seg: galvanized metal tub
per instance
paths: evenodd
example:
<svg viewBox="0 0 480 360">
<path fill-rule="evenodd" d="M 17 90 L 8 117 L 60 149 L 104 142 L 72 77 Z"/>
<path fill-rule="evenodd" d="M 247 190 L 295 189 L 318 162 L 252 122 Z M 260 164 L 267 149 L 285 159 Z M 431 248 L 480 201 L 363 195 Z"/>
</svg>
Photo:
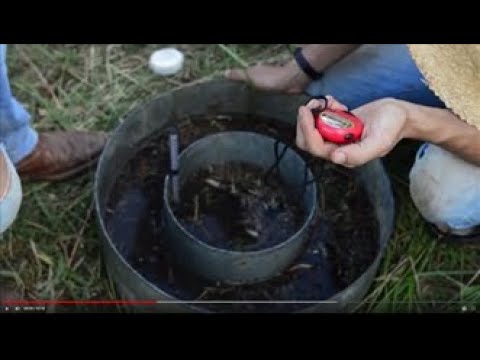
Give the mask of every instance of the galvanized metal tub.
<svg viewBox="0 0 480 360">
<path fill-rule="evenodd" d="M 212 281 L 242 284 L 260 282 L 281 274 L 299 255 L 308 239 L 308 227 L 314 217 L 317 206 L 317 191 L 315 183 L 305 184 L 306 180 L 312 179 L 313 175 L 308 168 L 306 176 L 304 171 L 307 164 L 293 149 L 287 149 L 277 165 L 278 174 L 286 185 L 291 189 L 295 198 L 300 199 L 305 215 L 301 227 L 293 234 L 274 246 L 255 251 L 237 251 L 224 249 L 209 245 L 190 232 L 176 217 L 172 206 L 170 178 L 167 176 L 164 186 L 164 211 L 168 240 L 179 262 L 192 272 Z M 267 171 L 276 163 L 275 148 L 275 139 L 257 133 L 236 131 L 234 132 L 222 132 L 204 137 L 191 144 L 181 154 L 179 160 L 180 165 L 179 180 L 181 186 L 196 172 L 210 165 L 222 165 L 234 162 L 255 165 Z M 279 144 L 281 150 L 286 145 Z"/>
<path fill-rule="evenodd" d="M 294 125 L 298 108 L 308 100 L 305 96 L 291 96 L 258 91 L 244 84 L 222 80 L 214 80 L 179 88 L 163 94 L 128 113 L 121 119 L 121 123 L 113 133 L 104 150 L 97 167 L 94 192 L 96 211 L 102 242 L 105 265 L 109 275 L 123 298 L 133 300 L 150 300 L 167 301 L 163 304 L 135 308 L 134 311 L 167 312 L 201 312 L 206 311 L 196 306 L 181 302 L 146 279 L 122 256 L 115 242 L 108 234 L 105 221 L 105 216 L 107 201 L 116 177 L 126 163 L 136 152 L 140 143 L 154 134 L 164 130 L 171 122 L 188 115 L 193 116 L 228 113 L 247 114 L 270 117 Z M 357 179 L 365 188 L 374 210 L 379 225 L 378 230 L 379 251 L 371 265 L 350 285 L 330 298 L 328 302 L 315 304 L 303 311 L 310 312 L 345 312 L 353 310 L 368 291 L 372 284 L 392 233 L 394 222 L 394 200 L 389 179 L 380 160 L 376 160 L 354 170 Z"/>
</svg>

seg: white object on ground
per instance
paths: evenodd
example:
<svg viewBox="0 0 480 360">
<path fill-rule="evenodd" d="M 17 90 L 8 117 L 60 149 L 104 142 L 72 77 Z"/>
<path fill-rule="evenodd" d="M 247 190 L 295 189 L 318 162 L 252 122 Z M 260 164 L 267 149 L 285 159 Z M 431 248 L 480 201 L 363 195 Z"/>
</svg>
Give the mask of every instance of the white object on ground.
<svg viewBox="0 0 480 360">
<path fill-rule="evenodd" d="M 174 48 L 164 48 L 156 51 L 150 56 L 149 65 L 152 71 L 157 74 L 166 76 L 175 74 L 179 72 L 183 67 L 184 61 L 184 57 L 183 53 Z"/>
</svg>

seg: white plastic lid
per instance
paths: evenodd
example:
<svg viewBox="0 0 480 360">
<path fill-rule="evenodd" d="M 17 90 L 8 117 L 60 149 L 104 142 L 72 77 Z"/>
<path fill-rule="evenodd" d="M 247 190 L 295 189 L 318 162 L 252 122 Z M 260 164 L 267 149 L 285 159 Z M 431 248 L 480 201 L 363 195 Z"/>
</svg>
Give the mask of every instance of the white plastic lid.
<svg viewBox="0 0 480 360">
<path fill-rule="evenodd" d="M 181 52 L 174 48 L 165 48 L 154 52 L 150 57 L 149 65 L 152 71 L 157 74 L 166 76 L 167 75 L 172 75 L 178 73 L 182 69 L 184 61 L 184 56 Z"/>
</svg>

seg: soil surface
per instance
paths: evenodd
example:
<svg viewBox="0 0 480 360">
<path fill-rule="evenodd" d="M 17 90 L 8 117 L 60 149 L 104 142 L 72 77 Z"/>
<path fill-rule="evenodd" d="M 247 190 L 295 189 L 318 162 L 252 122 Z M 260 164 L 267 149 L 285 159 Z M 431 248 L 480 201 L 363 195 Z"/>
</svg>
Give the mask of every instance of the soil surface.
<svg viewBox="0 0 480 360">
<path fill-rule="evenodd" d="M 172 204 L 176 216 L 185 228 L 200 240 L 210 245 L 220 248 L 237 251 L 253 251 L 260 250 L 274 246 L 288 239 L 300 229 L 305 218 L 302 204 L 297 197 L 289 196 L 289 188 L 277 177 L 272 177 L 265 182 L 266 170 L 251 164 L 241 163 L 229 163 L 222 165 L 211 165 L 197 172 L 187 180 L 181 191 L 181 202 L 176 206 Z"/>
</svg>

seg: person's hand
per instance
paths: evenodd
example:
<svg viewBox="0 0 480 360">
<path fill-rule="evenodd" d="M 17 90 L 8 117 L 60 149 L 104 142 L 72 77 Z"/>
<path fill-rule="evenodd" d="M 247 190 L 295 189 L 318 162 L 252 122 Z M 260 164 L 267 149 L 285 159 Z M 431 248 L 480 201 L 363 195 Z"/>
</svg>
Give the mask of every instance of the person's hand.
<svg viewBox="0 0 480 360">
<path fill-rule="evenodd" d="M 278 92 L 290 94 L 299 94 L 304 90 L 310 81 L 310 80 L 294 62 L 291 62 L 283 66 L 278 66 L 263 64 L 258 65 L 244 69 L 230 69 L 225 72 L 225 77 L 230 80 L 246 82 L 261 90 Z"/>
<path fill-rule="evenodd" d="M 393 99 L 382 99 L 364 105 L 351 112 L 357 116 L 364 122 L 364 129 L 361 140 L 356 143 L 341 146 L 324 141 L 322 137 L 316 128 L 311 110 L 323 104 L 323 100 L 312 100 L 307 105 L 299 108 L 297 123 L 297 132 L 296 143 L 299 148 L 317 156 L 347 167 L 354 167 L 362 165 L 374 159 L 384 156 L 389 153 L 404 136 L 407 125 L 407 113 L 404 107 L 397 101 Z M 328 95 L 328 108 L 336 110 L 348 110 L 345 106 Z"/>
</svg>

